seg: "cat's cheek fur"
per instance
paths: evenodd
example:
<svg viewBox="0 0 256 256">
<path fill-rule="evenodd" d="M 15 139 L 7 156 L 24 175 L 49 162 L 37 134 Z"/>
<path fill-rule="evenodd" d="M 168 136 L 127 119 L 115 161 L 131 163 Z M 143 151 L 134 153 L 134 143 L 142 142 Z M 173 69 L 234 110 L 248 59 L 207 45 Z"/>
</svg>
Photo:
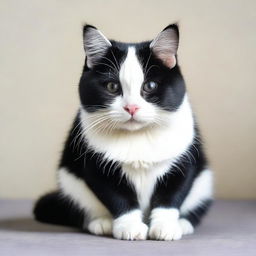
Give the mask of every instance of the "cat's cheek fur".
<svg viewBox="0 0 256 256">
<path fill-rule="evenodd" d="M 179 221 L 179 210 L 174 208 L 167 209 L 165 208 L 157 208 L 152 210 L 150 219 L 151 219 L 149 231 L 149 236 L 151 239 L 160 240 L 177 240 L 181 239 L 182 235 L 182 230 Z"/>
<path fill-rule="evenodd" d="M 127 240 L 145 240 L 147 237 L 148 230 L 148 226 L 144 223 L 142 221 L 142 214 L 141 210 L 137 209 L 135 209 L 121 216 L 114 220 L 113 225 L 113 236 L 118 239 Z"/>
</svg>

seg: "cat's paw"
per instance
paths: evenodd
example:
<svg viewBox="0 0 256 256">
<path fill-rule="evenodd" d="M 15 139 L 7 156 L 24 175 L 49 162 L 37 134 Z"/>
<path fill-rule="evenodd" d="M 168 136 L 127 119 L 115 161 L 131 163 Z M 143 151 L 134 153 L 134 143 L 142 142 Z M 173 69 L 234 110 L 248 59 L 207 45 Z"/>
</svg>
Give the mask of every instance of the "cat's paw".
<svg viewBox="0 0 256 256">
<path fill-rule="evenodd" d="M 182 231 L 182 234 L 185 235 L 193 234 L 194 232 L 194 228 L 192 224 L 186 219 L 185 218 L 181 218 L 180 220 L 179 218 L 179 223 L 181 227 Z"/>
<path fill-rule="evenodd" d="M 119 224 L 114 224 L 113 231 L 113 236 L 118 239 L 127 240 L 144 240 L 147 238 L 148 226 L 142 222 L 136 223 L 137 222 L 133 223 L 129 223 L 125 224 L 117 223 Z"/>
<path fill-rule="evenodd" d="M 149 235 L 150 239 L 159 240 L 177 240 L 181 239 L 182 235 L 182 230 L 180 225 L 178 221 L 176 220 L 171 220 L 173 221 L 165 222 L 157 222 L 151 225 L 149 229 Z"/>
<path fill-rule="evenodd" d="M 103 217 L 95 219 L 90 222 L 89 221 L 88 228 L 89 232 L 96 235 L 111 235 L 112 233 L 112 229 L 113 223 L 112 218 L 106 217 Z"/>
<path fill-rule="evenodd" d="M 141 213 L 139 210 L 135 210 L 120 217 L 114 220 L 113 227 L 113 236 L 118 239 L 129 240 L 144 240 L 147 238 L 148 226 L 142 222 L 141 217 Z"/>
<path fill-rule="evenodd" d="M 178 209 L 172 208 L 155 208 L 151 213 L 151 221 L 149 231 L 149 236 L 151 239 L 158 240 L 177 240 L 181 239 L 182 235 L 182 231 L 181 226 L 179 222 L 179 213 Z"/>
</svg>

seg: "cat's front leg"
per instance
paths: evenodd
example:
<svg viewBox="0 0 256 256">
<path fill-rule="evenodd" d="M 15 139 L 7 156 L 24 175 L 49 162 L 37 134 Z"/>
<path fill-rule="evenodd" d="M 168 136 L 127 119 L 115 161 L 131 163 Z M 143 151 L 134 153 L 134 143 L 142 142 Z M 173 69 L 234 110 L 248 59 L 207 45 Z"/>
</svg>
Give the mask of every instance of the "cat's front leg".
<svg viewBox="0 0 256 256">
<path fill-rule="evenodd" d="M 148 226 L 144 223 L 142 221 L 142 214 L 141 210 L 137 209 L 135 209 L 123 214 L 114 220 L 113 225 L 113 236 L 118 239 L 131 240 L 145 240 L 147 237 L 148 230 Z"/>
<path fill-rule="evenodd" d="M 112 219 L 106 218 L 106 214 L 100 215 L 96 208 L 92 217 L 88 225 L 88 230 L 94 234 L 113 234 L 114 238 L 126 240 L 145 240 L 147 237 L 147 233 L 148 229 L 147 225 L 143 223 L 142 217 L 142 213 L 140 209 L 135 190 L 126 179 L 122 179 L 122 173 L 121 169 L 115 168 L 115 175 L 108 175 L 111 171 L 111 163 L 105 167 L 105 173 L 95 164 L 93 167 L 92 164 L 97 162 L 97 156 L 93 155 L 92 157 L 89 156 L 91 168 L 87 167 L 85 175 L 85 182 L 99 201 L 109 212 Z M 92 212 L 92 206 L 96 204 L 94 199 L 88 209 Z M 94 162 L 94 157 L 96 158 Z"/>
<path fill-rule="evenodd" d="M 151 209 L 149 231 L 149 238 L 157 240 L 179 240 L 185 232 L 183 232 L 183 228 L 180 217 L 180 212 L 179 210 L 191 187 L 193 180 L 194 168 L 185 168 L 185 166 L 180 166 L 180 172 L 175 172 L 175 175 L 166 175 L 163 181 L 159 181 L 153 194 L 151 200 Z M 170 171 L 174 171 L 174 169 Z"/>
</svg>

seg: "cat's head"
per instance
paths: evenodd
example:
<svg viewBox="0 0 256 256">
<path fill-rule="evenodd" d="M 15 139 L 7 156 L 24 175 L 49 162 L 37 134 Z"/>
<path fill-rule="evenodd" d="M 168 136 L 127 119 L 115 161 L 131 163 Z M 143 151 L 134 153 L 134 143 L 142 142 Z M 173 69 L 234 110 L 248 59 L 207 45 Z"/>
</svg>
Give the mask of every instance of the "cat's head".
<svg viewBox="0 0 256 256">
<path fill-rule="evenodd" d="M 185 94 L 185 85 L 177 63 L 177 52 L 179 40 L 179 33 L 177 25 L 173 24 L 167 27 L 161 32 L 157 36 L 154 40 L 140 43 L 123 43 L 107 39 L 99 30 L 92 26 L 88 25 L 84 26 L 83 32 L 84 46 L 86 57 L 85 64 L 79 87 L 80 98 L 83 109 L 86 111 L 90 121 L 88 125 L 90 129 L 94 127 L 99 127 L 98 130 L 104 131 L 123 130 L 132 131 L 159 126 L 163 126 L 167 118 L 178 109 L 182 102 Z"/>
</svg>

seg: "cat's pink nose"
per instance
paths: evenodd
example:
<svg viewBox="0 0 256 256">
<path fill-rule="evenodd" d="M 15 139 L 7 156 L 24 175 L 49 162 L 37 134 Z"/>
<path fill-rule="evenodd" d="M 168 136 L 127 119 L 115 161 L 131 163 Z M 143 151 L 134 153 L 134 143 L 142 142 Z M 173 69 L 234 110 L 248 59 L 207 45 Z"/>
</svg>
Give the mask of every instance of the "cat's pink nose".
<svg viewBox="0 0 256 256">
<path fill-rule="evenodd" d="M 129 104 L 125 106 L 124 109 L 125 110 L 130 114 L 133 116 L 139 109 L 139 106 L 138 106 L 134 104 Z"/>
</svg>

